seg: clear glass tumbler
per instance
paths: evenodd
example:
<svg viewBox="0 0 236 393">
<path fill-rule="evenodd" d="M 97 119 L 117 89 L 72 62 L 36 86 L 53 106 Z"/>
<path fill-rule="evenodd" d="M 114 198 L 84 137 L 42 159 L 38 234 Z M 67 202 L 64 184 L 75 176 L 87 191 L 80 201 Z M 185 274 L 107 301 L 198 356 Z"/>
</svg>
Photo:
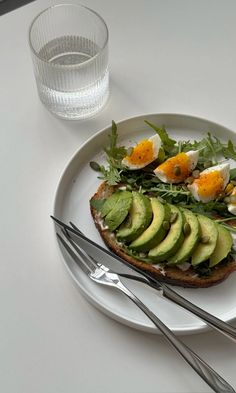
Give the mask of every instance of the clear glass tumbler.
<svg viewBox="0 0 236 393">
<path fill-rule="evenodd" d="M 39 14 L 33 21 L 29 30 L 29 40 L 39 96 L 46 108 L 59 117 L 70 119 L 84 119 L 93 116 L 103 108 L 107 101 L 109 93 L 108 50 L 108 30 L 105 22 L 96 12 L 84 6 L 73 4 L 61 4 L 50 7 Z"/>
</svg>

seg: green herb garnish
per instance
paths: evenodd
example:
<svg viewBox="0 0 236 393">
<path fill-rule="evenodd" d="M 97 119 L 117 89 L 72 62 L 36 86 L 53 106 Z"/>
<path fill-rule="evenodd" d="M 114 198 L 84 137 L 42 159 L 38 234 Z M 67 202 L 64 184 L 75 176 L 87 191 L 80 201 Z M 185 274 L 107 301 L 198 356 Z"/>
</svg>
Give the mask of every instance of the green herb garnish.
<svg viewBox="0 0 236 393">
<path fill-rule="evenodd" d="M 123 168 L 121 162 L 123 157 L 127 154 L 127 149 L 123 146 L 117 146 L 118 135 L 117 131 L 117 127 L 116 123 L 112 120 L 112 126 L 111 133 L 109 136 L 109 145 L 106 147 L 104 149 L 107 159 L 108 167 L 104 167 L 103 165 L 100 165 L 94 161 L 90 162 L 90 165 L 93 170 L 98 171 L 102 174 L 99 178 L 107 182 L 110 186 L 115 185 L 121 182 L 121 176 L 120 176 L 122 168 Z"/>
<path fill-rule="evenodd" d="M 159 136 L 162 142 L 163 147 L 165 152 L 168 153 L 177 154 L 173 152 L 177 151 L 176 150 L 176 141 L 170 138 L 164 126 L 160 127 L 158 127 L 146 120 L 145 119 L 145 123 L 149 125 L 151 128 L 155 130 L 155 131 Z"/>
<path fill-rule="evenodd" d="M 228 159 L 232 159 L 236 161 L 236 152 L 234 148 L 233 144 L 231 140 L 229 140 L 227 146 L 223 147 L 223 153 L 224 157 Z"/>
</svg>

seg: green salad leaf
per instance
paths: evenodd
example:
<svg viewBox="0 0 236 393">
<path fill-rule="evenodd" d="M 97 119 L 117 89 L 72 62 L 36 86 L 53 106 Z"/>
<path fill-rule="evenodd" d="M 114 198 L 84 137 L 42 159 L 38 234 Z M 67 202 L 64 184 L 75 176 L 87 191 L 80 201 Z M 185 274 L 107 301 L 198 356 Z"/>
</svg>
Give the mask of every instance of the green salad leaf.
<svg viewBox="0 0 236 393">
<path fill-rule="evenodd" d="M 232 168 L 234 169 L 230 169 L 230 180 L 232 180 L 236 179 L 236 168 Z"/>
<path fill-rule="evenodd" d="M 174 153 L 172 152 L 176 151 L 176 141 L 170 138 L 164 126 L 163 126 L 160 128 L 146 120 L 145 119 L 145 123 L 149 125 L 159 136 L 162 142 L 163 147 L 165 152 L 170 153 Z"/>
<path fill-rule="evenodd" d="M 236 161 L 236 152 L 234 148 L 234 146 L 231 140 L 229 140 L 227 146 L 225 147 L 223 147 L 223 154 L 225 158 L 232 159 Z"/>
<path fill-rule="evenodd" d="M 104 149 L 111 164 L 115 165 L 116 166 L 120 166 L 121 163 L 120 162 L 127 152 L 127 149 L 123 146 L 117 146 L 118 135 L 117 130 L 117 126 L 115 122 L 113 120 L 112 122 L 112 131 L 110 135 L 109 136 L 110 143 L 107 148 L 106 146 Z"/>
<path fill-rule="evenodd" d="M 112 186 L 117 184 L 122 181 L 120 175 L 123 167 L 121 162 L 123 157 L 127 154 L 127 149 L 123 146 L 117 146 L 118 139 L 117 126 L 113 120 L 112 122 L 111 134 L 109 134 L 109 142 L 108 146 L 104 148 L 106 156 L 108 167 L 106 167 L 95 162 L 94 161 L 90 162 L 90 166 L 93 170 L 98 171 L 101 173 L 100 179 L 107 181 L 108 184 Z"/>
</svg>

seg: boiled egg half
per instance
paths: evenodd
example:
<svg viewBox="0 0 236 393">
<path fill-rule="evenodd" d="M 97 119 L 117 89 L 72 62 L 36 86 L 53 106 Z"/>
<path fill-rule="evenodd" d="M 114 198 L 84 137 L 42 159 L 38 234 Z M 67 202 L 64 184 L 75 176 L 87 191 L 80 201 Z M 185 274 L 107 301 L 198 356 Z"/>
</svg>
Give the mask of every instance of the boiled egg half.
<svg viewBox="0 0 236 393">
<path fill-rule="evenodd" d="M 184 181 L 189 176 L 196 166 L 198 161 L 199 155 L 199 151 L 190 151 L 188 152 L 182 152 L 173 157 L 168 159 L 157 167 L 154 171 L 155 175 L 164 183 L 179 183 Z"/>
<path fill-rule="evenodd" d="M 206 169 L 200 173 L 199 177 L 192 182 L 192 184 L 188 185 L 188 189 L 189 189 L 196 200 L 206 203 L 217 198 L 224 190 L 229 181 L 230 166 L 229 163 L 223 163 Z"/>
<path fill-rule="evenodd" d="M 136 146 L 132 147 L 132 149 L 131 154 L 124 157 L 122 161 L 122 164 L 131 170 L 135 170 L 143 168 L 152 162 L 157 159 L 160 147 L 161 147 L 161 141 L 160 136 L 156 134 L 148 139 L 144 139 L 139 142 Z"/>
</svg>

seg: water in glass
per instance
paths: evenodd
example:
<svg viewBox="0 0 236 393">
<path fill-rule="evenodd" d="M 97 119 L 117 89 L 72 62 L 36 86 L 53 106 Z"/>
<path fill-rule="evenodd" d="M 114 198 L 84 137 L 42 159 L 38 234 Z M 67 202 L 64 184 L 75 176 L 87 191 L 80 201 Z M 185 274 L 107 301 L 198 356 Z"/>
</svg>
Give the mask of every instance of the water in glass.
<svg viewBox="0 0 236 393">
<path fill-rule="evenodd" d="M 97 113 L 105 104 L 108 98 L 109 92 L 109 77 L 107 65 L 106 53 L 100 54 L 96 59 L 96 55 L 100 52 L 100 48 L 92 40 L 79 36 L 64 36 L 52 40 L 42 47 L 38 55 L 42 60 L 39 66 L 40 72 L 36 76 L 39 94 L 40 98 L 47 108 L 61 117 L 74 118 L 85 118 Z"/>
</svg>

